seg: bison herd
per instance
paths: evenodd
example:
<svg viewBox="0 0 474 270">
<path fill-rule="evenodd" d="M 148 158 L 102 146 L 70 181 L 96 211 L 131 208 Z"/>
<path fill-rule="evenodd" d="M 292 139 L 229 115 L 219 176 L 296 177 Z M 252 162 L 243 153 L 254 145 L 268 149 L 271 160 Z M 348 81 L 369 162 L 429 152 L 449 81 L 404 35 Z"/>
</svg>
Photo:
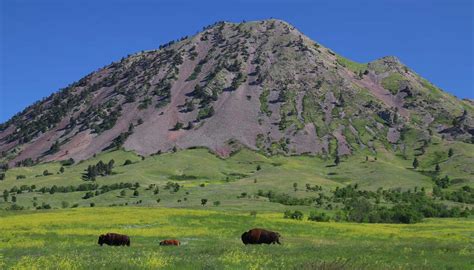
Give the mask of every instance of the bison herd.
<svg viewBox="0 0 474 270">
<path fill-rule="evenodd" d="M 251 244 L 274 244 L 276 243 L 281 244 L 279 240 L 281 236 L 278 232 L 275 232 L 259 228 L 255 228 L 241 234 L 241 238 L 242 242 L 246 245 Z M 99 236 L 98 243 L 101 247 L 104 244 L 112 246 L 130 246 L 130 236 L 114 233 L 108 233 Z M 181 241 L 172 239 L 170 240 L 164 240 L 159 243 L 160 246 L 179 246 Z"/>
</svg>

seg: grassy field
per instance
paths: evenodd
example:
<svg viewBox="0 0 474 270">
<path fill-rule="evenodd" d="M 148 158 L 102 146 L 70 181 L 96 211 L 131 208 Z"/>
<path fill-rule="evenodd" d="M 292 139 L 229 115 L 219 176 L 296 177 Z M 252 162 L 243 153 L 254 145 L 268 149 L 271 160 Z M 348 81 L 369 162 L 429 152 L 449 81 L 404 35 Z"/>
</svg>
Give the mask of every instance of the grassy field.
<svg viewBox="0 0 474 270">
<path fill-rule="evenodd" d="M 410 225 L 332 223 L 321 223 L 283 219 L 280 213 L 260 213 L 255 217 L 243 212 L 137 207 L 114 207 L 110 208 L 85 208 L 44 211 L 0 212 L 0 268 L 25 269 L 187 269 L 470 269 L 474 267 L 473 231 L 474 219 L 427 219 L 422 223 Z M 244 246 L 240 240 L 240 234 L 253 227 L 262 227 L 278 231 L 282 234 L 282 245 Z M 97 243 L 97 236 L 106 232 L 127 233 L 131 238 L 131 247 L 100 247 Z M 179 247 L 159 247 L 159 241 L 168 238 L 177 238 L 184 244 Z"/>
<path fill-rule="evenodd" d="M 65 168 L 64 173 L 58 173 L 61 166 L 58 162 L 42 164 L 31 167 L 13 168 L 7 171 L 5 180 L 0 182 L 0 191 L 14 187 L 35 185 L 37 189 L 43 187 L 77 185 L 88 183 L 81 178 L 88 165 L 95 164 L 100 160 L 107 162 L 114 158 L 115 164 L 112 175 L 97 178 L 96 183 L 100 185 L 108 185 L 121 182 L 140 183 L 139 196 L 132 196 L 133 190 L 127 190 L 125 196 L 119 196 L 120 190 L 115 190 L 87 199 L 81 199 L 86 192 L 56 193 L 24 192 L 16 195 L 17 204 L 27 208 L 33 208 L 33 203 L 40 205 L 44 202 L 49 204 L 54 208 L 60 208 L 63 201 L 81 206 L 88 206 L 91 202 L 98 206 L 107 206 L 111 204 L 134 204 L 141 199 L 141 205 L 155 206 L 160 198 L 160 205 L 168 207 L 199 207 L 201 198 L 207 198 L 209 202 L 220 201 L 222 207 L 230 209 L 248 209 L 249 205 L 259 210 L 282 210 L 282 205 L 267 202 L 264 198 L 236 198 L 244 192 L 252 196 L 259 190 L 271 190 L 288 193 L 296 197 L 305 197 L 310 195 L 304 189 L 306 184 L 324 186 L 324 192 L 329 192 L 335 188 L 357 183 L 361 189 L 374 190 L 380 187 L 387 189 L 400 187 L 406 189 L 417 187 L 431 190 L 433 183 L 430 177 L 418 171 L 410 170 L 411 160 L 405 160 L 385 151 L 380 151 L 376 158 L 366 153 L 358 153 L 343 159 L 339 166 L 333 166 L 333 160 L 326 160 L 318 157 L 302 156 L 285 157 L 281 156 L 268 157 L 252 151 L 244 149 L 227 159 L 221 159 L 210 153 L 205 149 L 192 149 L 182 151 L 147 157 L 143 160 L 132 152 L 119 151 L 107 152 L 89 160 Z M 444 173 L 456 176 L 460 179 L 460 184 L 473 184 L 469 169 L 453 166 L 460 163 L 451 160 L 468 158 L 472 153 L 459 147 L 452 158 L 443 157 L 441 165 Z M 184 187 L 178 192 L 172 193 L 162 189 L 168 181 L 176 182 Z M 421 159 L 422 170 L 432 168 L 433 158 Z M 160 187 L 160 193 L 156 194 L 146 189 L 151 183 Z M 440 146 L 433 150 L 433 156 L 445 150 Z M 8 207 L 9 203 L 0 200 L 0 208 Z M 128 158 L 134 164 L 122 166 Z M 48 170 L 52 175 L 42 176 L 44 170 Z M 292 190 L 295 182 L 299 187 L 297 191 Z M 24 175 L 25 179 L 16 179 L 20 175 Z M 366 154 L 370 158 L 366 162 Z"/>
</svg>

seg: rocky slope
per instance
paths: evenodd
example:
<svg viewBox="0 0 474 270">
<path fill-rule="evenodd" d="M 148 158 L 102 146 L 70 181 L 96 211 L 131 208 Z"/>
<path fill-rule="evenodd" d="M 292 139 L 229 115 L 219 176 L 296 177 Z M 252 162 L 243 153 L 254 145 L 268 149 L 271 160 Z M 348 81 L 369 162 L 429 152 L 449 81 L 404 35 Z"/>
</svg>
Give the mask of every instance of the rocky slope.
<svg viewBox="0 0 474 270">
<path fill-rule="evenodd" d="M 432 136 L 472 143 L 474 134 L 473 104 L 467 100 L 462 101 L 442 91 L 419 76 L 394 57 L 385 57 L 366 64 L 355 63 L 311 40 L 288 23 L 276 19 L 244 23 L 220 22 L 205 28 L 199 34 L 160 46 L 158 50 L 139 52 L 98 70 L 45 99 L 32 105 L 0 126 L 0 149 L 3 158 L 16 165 L 72 158 L 76 160 L 86 159 L 101 151 L 121 147 L 145 155 L 194 147 L 205 147 L 223 157 L 229 156 L 233 151 L 243 146 L 270 154 L 283 154 L 348 155 L 360 149 L 375 151 L 374 144 L 381 143 L 387 150 L 399 152 L 404 155 L 427 144 Z"/>
</svg>

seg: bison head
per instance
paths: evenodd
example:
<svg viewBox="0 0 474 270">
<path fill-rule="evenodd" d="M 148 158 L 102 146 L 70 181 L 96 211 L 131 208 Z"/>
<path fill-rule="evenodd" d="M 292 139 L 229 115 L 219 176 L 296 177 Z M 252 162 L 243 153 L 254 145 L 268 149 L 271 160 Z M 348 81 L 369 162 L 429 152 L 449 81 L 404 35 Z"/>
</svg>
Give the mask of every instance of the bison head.
<svg viewBox="0 0 474 270">
<path fill-rule="evenodd" d="M 98 244 L 102 246 L 104 243 L 104 238 L 105 236 L 104 235 L 100 235 L 98 240 Z"/>
<path fill-rule="evenodd" d="M 242 242 L 246 245 L 249 243 L 248 238 L 248 232 L 244 232 L 241 236 Z"/>
</svg>

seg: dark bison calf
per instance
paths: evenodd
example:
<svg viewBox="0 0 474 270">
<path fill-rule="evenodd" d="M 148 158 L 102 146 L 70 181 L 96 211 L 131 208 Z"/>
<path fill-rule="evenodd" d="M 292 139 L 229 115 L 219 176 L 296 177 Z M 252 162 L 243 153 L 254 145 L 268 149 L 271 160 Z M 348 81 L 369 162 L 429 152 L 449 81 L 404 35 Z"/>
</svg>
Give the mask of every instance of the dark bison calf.
<svg viewBox="0 0 474 270">
<path fill-rule="evenodd" d="M 113 246 L 122 246 L 127 245 L 125 246 L 130 246 L 130 240 L 129 236 L 115 233 L 108 233 L 106 234 L 100 235 L 98 240 L 98 244 L 102 246 L 104 244 L 110 245 Z"/>
<path fill-rule="evenodd" d="M 164 240 L 159 243 L 160 246 L 172 246 L 170 245 L 178 246 L 180 245 L 180 241 L 178 240 Z"/>
<path fill-rule="evenodd" d="M 241 237 L 242 241 L 245 245 L 250 244 L 274 244 L 276 243 L 281 244 L 279 240 L 281 236 L 278 232 L 269 231 L 264 229 L 255 228 L 243 233 Z"/>
</svg>

